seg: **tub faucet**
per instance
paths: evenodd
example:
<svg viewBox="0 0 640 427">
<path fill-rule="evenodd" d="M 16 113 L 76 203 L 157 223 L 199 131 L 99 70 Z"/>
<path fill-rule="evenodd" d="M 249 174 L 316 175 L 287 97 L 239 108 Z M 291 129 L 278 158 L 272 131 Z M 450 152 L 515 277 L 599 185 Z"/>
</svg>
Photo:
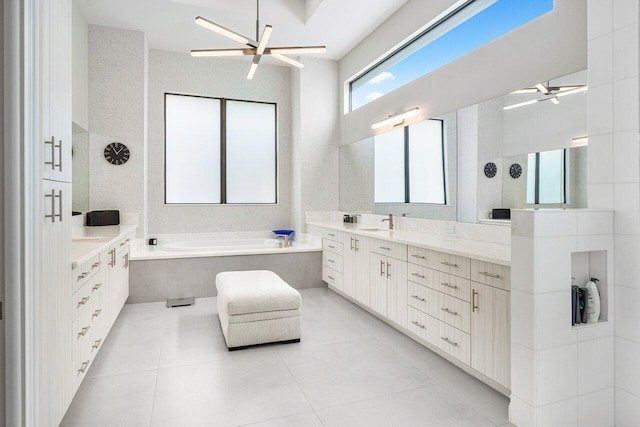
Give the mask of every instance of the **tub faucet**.
<svg viewBox="0 0 640 427">
<path fill-rule="evenodd" d="M 276 237 L 280 240 L 284 240 L 284 243 L 280 243 L 280 247 L 290 247 L 292 246 L 291 242 L 289 238 L 289 235 L 283 234 L 284 235 L 279 235 Z"/>
<path fill-rule="evenodd" d="M 393 230 L 394 228 L 393 218 L 393 214 L 388 214 L 388 218 L 382 219 L 381 221 L 383 222 L 388 221 L 389 223 L 389 230 Z"/>
</svg>

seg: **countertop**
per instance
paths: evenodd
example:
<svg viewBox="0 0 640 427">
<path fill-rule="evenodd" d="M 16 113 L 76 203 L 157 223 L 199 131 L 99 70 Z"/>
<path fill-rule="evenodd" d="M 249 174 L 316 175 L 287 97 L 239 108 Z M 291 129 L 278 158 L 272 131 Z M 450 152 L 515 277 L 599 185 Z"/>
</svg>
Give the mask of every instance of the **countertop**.
<svg viewBox="0 0 640 427">
<path fill-rule="evenodd" d="M 319 222 L 307 221 L 308 225 L 346 232 L 379 239 L 452 254 L 507 266 L 510 266 L 511 254 L 511 246 L 496 243 L 446 236 L 403 230 L 388 230 L 362 224 L 350 224 L 331 222 Z M 376 229 L 373 231 L 365 231 L 365 229 Z"/>
<path fill-rule="evenodd" d="M 137 229 L 137 225 L 115 225 L 113 226 L 87 227 L 79 227 L 73 228 L 72 235 L 71 256 L 72 268 L 76 268 L 79 265 L 85 262 L 108 247 L 112 243 L 124 235 Z"/>
</svg>

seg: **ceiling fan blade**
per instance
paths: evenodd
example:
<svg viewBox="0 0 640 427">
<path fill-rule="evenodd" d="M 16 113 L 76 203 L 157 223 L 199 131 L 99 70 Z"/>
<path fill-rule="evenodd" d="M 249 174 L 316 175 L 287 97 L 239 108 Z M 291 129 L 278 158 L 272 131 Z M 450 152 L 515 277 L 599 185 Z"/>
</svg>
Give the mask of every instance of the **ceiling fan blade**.
<svg viewBox="0 0 640 427">
<path fill-rule="evenodd" d="M 191 57 L 226 57 L 248 55 L 253 55 L 256 53 L 256 49 L 204 49 L 200 50 L 191 50 Z"/>
<path fill-rule="evenodd" d="M 271 53 L 272 57 L 288 64 L 294 66 L 298 68 L 303 68 L 304 66 L 305 65 L 298 61 L 285 56 L 277 53 Z"/>
<path fill-rule="evenodd" d="M 247 45 L 251 47 L 257 47 L 257 42 L 252 40 L 247 37 L 233 31 L 225 27 L 208 20 L 200 16 L 195 18 L 196 24 L 215 32 L 226 37 L 239 42 Z"/>
<path fill-rule="evenodd" d="M 254 55 L 253 59 L 251 63 L 247 78 L 249 80 L 253 79 L 255 73 L 258 66 L 258 64 L 261 58 L 261 55 Z"/>
<path fill-rule="evenodd" d="M 538 89 L 534 87 L 528 87 L 530 88 L 526 88 L 514 91 L 509 94 L 520 94 L 533 93 L 537 93 L 538 91 Z"/>
<path fill-rule="evenodd" d="M 297 47 L 274 47 L 269 49 L 269 53 L 275 53 L 283 55 L 290 54 L 294 55 L 309 54 L 322 53 L 326 53 L 326 46 L 301 46 Z"/>
<path fill-rule="evenodd" d="M 256 49 L 256 53 L 257 55 L 261 55 L 263 54 L 265 50 L 272 33 L 272 26 L 268 25 L 264 27 L 264 29 L 259 41 Z"/>
<path fill-rule="evenodd" d="M 539 83 L 534 86 L 540 91 L 540 92 L 546 95 L 550 93 L 549 89 L 543 84 L 541 83 Z"/>
</svg>

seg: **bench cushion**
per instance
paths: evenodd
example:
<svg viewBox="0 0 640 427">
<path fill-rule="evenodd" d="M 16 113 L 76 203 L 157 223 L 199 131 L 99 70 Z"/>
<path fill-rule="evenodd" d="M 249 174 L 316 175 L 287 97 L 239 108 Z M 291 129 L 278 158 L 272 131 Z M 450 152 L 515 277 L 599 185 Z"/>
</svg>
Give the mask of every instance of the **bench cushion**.
<svg viewBox="0 0 640 427">
<path fill-rule="evenodd" d="M 222 272 L 216 275 L 216 286 L 218 293 L 218 306 L 230 316 L 254 313 L 260 313 L 273 311 L 296 310 L 300 308 L 301 302 L 300 294 L 283 280 L 275 272 L 264 270 L 257 270 L 253 271 Z"/>
</svg>

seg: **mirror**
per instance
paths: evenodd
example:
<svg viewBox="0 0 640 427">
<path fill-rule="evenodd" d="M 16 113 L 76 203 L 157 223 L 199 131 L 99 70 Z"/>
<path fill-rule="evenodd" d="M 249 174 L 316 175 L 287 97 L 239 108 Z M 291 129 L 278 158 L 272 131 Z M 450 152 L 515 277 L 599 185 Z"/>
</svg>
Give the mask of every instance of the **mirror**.
<svg viewBox="0 0 640 427">
<path fill-rule="evenodd" d="M 72 122 L 72 169 L 73 173 L 72 186 L 72 210 L 78 212 L 87 212 L 89 208 L 89 136 L 88 132 L 76 124 Z"/>
<path fill-rule="evenodd" d="M 388 174 L 401 161 L 395 161 L 391 145 L 382 150 L 376 147 L 384 143 L 395 145 L 393 133 L 402 133 L 397 130 L 340 147 L 340 210 L 345 211 L 401 215 L 406 214 L 412 217 L 467 222 L 491 222 L 490 214 L 493 208 L 579 208 L 587 206 L 587 147 L 584 147 L 587 134 L 587 114 L 586 93 L 587 71 L 582 71 L 533 85 L 503 96 L 432 118 L 443 121 L 443 159 L 446 204 L 412 203 L 376 203 L 376 180 L 380 181 L 381 169 L 387 169 L 386 176 L 392 176 L 396 187 L 397 175 Z M 411 159 L 405 158 L 405 182 L 411 181 Z M 382 161 L 391 164 L 376 167 L 376 153 L 386 153 Z M 414 123 L 407 132 L 406 152 L 410 152 L 412 126 L 420 125 Z M 553 187 L 555 198 L 546 197 Z M 537 187 L 538 199 L 534 198 Z M 539 174 L 535 175 L 537 163 Z"/>
</svg>

